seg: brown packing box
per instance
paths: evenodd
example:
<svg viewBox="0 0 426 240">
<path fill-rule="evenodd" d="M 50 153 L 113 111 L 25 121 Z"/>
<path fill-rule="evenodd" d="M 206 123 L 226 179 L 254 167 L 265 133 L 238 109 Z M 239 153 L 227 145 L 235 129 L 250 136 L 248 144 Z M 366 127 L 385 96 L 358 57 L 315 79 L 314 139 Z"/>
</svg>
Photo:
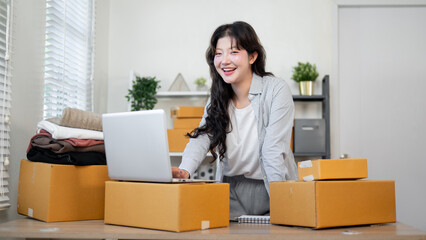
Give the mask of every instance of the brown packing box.
<svg viewBox="0 0 426 240">
<path fill-rule="evenodd" d="M 174 129 L 190 129 L 192 130 L 198 127 L 202 119 L 203 118 L 175 118 L 174 121 Z"/>
<path fill-rule="evenodd" d="M 171 117 L 186 118 L 202 118 L 202 117 L 204 113 L 204 107 L 190 106 L 180 106 L 176 109 L 171 110 Z"/>
<path fill-rule="evenodd" d="M 365 159 L 321 159 L 317 160 L 312 160 L 302 161 L 298 163 L 298 172 L 299 180 L 311 181 L 312 180 L 322 180 L 345 179 L 360 179 L 368 177 L 367 160 Z"/>
<path fill-rule="evenodd" d="M 127 182 L 107 181 L 106 186 L 105 213 L 105 224 L 112 224 L 145 228 L 173 231 L 177 232 L 193 230 L 205 229 L 229 226 L 229 185 L 225 183 L 155 183 Z"/>
<path fill-rule="evenodd" d="M 270 219 L 273 224 L 291 225 L 311 227 L 319 229 L 324 228 L 344 226 L 396 222 L 395 203 L 395 190 L 394 181 L 347 180 L 343 181 L 331 180 L 329 181 L 294 182 L 272 182 L 270 185 Z"/>
<path fill-rule="evenodd" d="M 33 162 L 26 160 L 21 160 L 19 179 L 17 207 L 18 213 L 47 222 L 69 221 L 97 219 L 103 219 L 104 215 L 105 181 L 109 179 L 106 165 L 80 166 L 53 164 Z"/>
<path fill-rule="evenodd" d="M 183 152 L 186 146 L 189 141 L 189 137 L 186 136 L 186 133 L 190 133 L 193 129 L 167 129 L 168 139 L 169 151 L 172 152 Z"/>
</svg>

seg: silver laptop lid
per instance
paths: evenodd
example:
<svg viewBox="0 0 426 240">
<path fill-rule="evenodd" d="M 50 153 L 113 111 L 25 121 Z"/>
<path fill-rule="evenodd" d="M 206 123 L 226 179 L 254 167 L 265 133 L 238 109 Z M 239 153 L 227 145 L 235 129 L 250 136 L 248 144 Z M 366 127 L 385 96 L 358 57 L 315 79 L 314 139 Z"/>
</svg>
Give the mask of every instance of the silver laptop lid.
<svg viewBox="0 0 426 240">
<path fill-rule="evenodd" d="M 167 182 L 171 182 L 172 178 L 167 135 L 166 118 L 164 110 L 161 109 L 157 110 L 152 110 L 129 112 L 103 114 L 102 119 L 106 154 L 109 178 L 117 180 L 138 181 Z"/>
</svg>

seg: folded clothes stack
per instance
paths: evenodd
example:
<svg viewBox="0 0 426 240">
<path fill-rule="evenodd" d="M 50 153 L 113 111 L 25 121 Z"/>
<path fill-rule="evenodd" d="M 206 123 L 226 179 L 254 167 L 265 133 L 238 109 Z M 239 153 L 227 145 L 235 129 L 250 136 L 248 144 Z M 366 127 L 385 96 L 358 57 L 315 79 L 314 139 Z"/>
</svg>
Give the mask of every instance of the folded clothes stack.
<svg viewBox="0 0 426 240">
<path fill-rule="evenodd" d="M 57 164 L 82 165 L 106 165 L 105 148 L 103 138 L 101 115 L 90 112 L 71 108 L 65 108 L 63 112 L 62 118 L 47 119 L 39 122 L 37 125 L 37 133 L 31 139 L 27 151 L 27 159 L 31 161 Z"/>
</svg>

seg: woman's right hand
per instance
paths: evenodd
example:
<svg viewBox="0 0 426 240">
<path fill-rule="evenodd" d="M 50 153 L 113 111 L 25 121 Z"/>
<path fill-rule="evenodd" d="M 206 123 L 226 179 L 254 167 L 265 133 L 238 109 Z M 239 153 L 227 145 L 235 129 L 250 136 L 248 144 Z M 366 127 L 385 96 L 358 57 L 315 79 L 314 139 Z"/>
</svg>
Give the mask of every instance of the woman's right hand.
<svg viewBox="0 0 426 240">
<path fill-rule="evenodd" d="M 172 174 L 173 178 L 180 178 L 187 179 L 191 176 L 190 175 L 186 170 L 181 169 L 177 167 L 172 167 Z"/>
</svg>

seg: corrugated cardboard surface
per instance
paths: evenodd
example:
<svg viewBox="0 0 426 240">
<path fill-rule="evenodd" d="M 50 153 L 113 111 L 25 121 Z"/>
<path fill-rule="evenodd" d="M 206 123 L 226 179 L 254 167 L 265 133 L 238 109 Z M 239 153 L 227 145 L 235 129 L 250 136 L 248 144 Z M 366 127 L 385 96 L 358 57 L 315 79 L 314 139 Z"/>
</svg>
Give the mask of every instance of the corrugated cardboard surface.
<svg viewBox="0 0 426 240">
<path fill-rule="evenodd" d="M 308 165 L 308 161 L 298 162 L 298 170 L 299 180 L 304 180 L 305 178 L 309 178 L 312 180 L 321 180 L 344 179 L 360 179 L 368 177 L 367 160 L 365 159 L 321 159 L 310 161 L 312 167 L 306 167 L 302 168 L 301 165 Z"/>
<path fill-rule="evenodd" d="M 303 226 L 317 228 L 316 229 L 334 227 L 370 224 L 396 222 L 395 203 L 395 192 L 394 181 L 379 181 L 359 180 L 357 181 L 322 181 L 300 182 L 272 182 L 270 185 L 271 209 L 271 223 L 277 224 Z"/>
<path fill-rule="evenodd" d="M 174 129 L 194 129 L 198 127 L 202 119 L 203 118 L 175 118 L 174 121 Z"/>
<path fill-rule="evenodd" d="M 180 232 L 185 231 L 221 227 L 229 226 L 229 185 L 221 183 L 184 183 L 180 184 L 160 183 L 123 182 L 107 181 L 106 186 L 105 217 L 105 223 L 112 224 Z"/>
<path fill-rule="evenodd" d="M 186 136 L 186 133 L 190 133 L 193 129 L 167 129 L 168 140 L 169 150 L 171 152 L 183 152 L 186 146 L 189 141 L 189 137 Z"/>
<path fill-rule="evenodd" d="M 203 116 L 204 112 L 204 107 L 190 106 L 180 106 L 176 109 L 171 111 L 171 115 L 172 117 L 185 118 L 200 118 Z"/>
<path fill-rule="evenodd" d="M 103 219 L 104 214 L 105 181 L 109 179 L 106 165 L 82 166 L 64 165 L 32 162 L 27 160 L 21 160 L 18 194 L 18 213 L 48 222 L 67 221 L 98 219 Z"/>
<path fill-rule="evenodd" d="M 315 185 L 310 182 L 300 182 L 289 181 L 285 182 L 270 182 L 270 217 L 271 223 L 295 225 L 300 226 L 307 226 L 314 227 L 315 225 L 315 195 Z"/>
</svg>

